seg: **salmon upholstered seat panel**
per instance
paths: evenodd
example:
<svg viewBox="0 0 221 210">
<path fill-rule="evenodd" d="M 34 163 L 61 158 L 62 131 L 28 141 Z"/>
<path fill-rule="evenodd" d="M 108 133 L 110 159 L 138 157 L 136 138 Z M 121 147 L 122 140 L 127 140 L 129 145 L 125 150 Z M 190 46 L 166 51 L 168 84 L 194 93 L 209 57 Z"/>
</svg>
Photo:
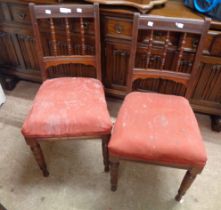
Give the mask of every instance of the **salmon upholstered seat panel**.
<svg viewBox="0 0 221 210">
<path fill-rule="evenodd" d="M 109 134 L 111 130 L 112 126 L 111 120 L 108 112 L 104 94 L 103 85 L 99 80 L 90 78 L 58 78 L 45 81 L 40 88 L 33 103 L 32 108 L 28 116 L 23 125 L 22 132 L 25 137 L 38 137 L 42 138 L 47 137 L 64 137 L 87 136 Z"/>
<path fill-rule="evenodd" d="M 143 93 L 133 92 L 127 96 L 120 110 L 115 126 L 114 125 L 112 136 L 108 147 L 111 154 L 127 159 L 132 159 L 162 164 L 167 164 L 183 166 L 197 166 L 201 167 L 205 165 L 207 159 L 207 155 L 204 147 L 203 142 L 196 119 L 188 101 L 184 97 L 177 96 L 149 93 Z"/>
</svg>

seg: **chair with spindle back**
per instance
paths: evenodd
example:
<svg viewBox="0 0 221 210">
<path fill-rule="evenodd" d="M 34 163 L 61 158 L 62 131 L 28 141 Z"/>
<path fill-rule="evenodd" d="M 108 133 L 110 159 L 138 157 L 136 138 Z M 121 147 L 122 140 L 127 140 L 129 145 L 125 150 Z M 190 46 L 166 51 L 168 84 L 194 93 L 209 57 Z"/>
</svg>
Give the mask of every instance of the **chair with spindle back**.
<svg viewBox="0 0 221 210">
<path fill-rule="evenodd" d="M 181 96 L 170 95 L 155 93 L 150 93 L 132 92 L 127 95 L 119 112 L 108 147 L 109 151 L 111 168 L 111 188 L 114 192 L 117 188 L 119 160 L 139 161 L 140 162 L 184 169 L 188 170 L 183 180 L 175 200 L 180 201 L 183 196 L 194 180 L 197 174 L 201 172 L 206 163 L 207 157 L 197 122 L 188 100 Z M 173 82 L 180 83 L 186 87 L 186 98 L 190 98 L 194 85 L 194 81 L 197 71 L 200 56 L 202 52 L 204 40 L 209 27 L 209 20 L 196 20 L 171 18 L 156 16 L 141 16 L 137 13 L 134 17 L 133 37 L 131 46 L 128 81 L 129 86 L 128 91 L 130 92 L 133 88 L 133 83 L 138 79 L 145 79 L 154 78 L 175 81 Z M 187 72 L 181 72 L 180 70 L 184 55 L 188 50 L 186 46 L 186 39 L 189 34 L 194 34 L 198 36 L 199 40 L 198 45 L 195 50 L 195 56 L 192 62 L 191 70 Z M 151 67 L 150 60 L 153 53 L 157 51 L 157 47 L 161 54 L 161 62 L 158 68 Z M 156 42 L 154 35 L 156 31 L 161 31 L 164 35 L 164 39 L 163 46 L 158 46 L 160 42 Z M 167 53 L 174 51 L 174 57 L 169 70 L 166 65 Z M 140 51 L 144 52 L 146 57 L 146 62 L 142 65 L 137 66 Z M 174 45 L 174 40 L 170 37 L 172 33 L 176 33 L 180 40 L 175 48 Z M 142 33 L 146 35 L 143 42 L 139 36 Z"/>
<path fill-rule="evenodd" d="M 89 5 L 76 5 L 72 4 L 58 5 L 35 5 L 31 3 L 29 6 L 30 10 L 33 28 L 36 41 L 37 52 L 41 70 L 41 74 L 44 81 L 37 93 L 30 112 L 25 121 L 22 128 L 22 132 L 25 138 L 26 142 L 30 147 L 39 166 L 42 171 L 44 176 L 48 176 L 49 174 L 39 142 L 69 139 L 85 139 L 102 138 L 103 160 L 104 158 L 105 171 L 109 171 L 108 161 L 107 144 L 112 126 L 111 120 L 107 108 L 103 87 L 101 81 L 100 46 L 100 37 L 99 8 L 99 4 Z M 48 71 L 49 68 L 67 64 L 91 66 L 96 69 L 96 75 L 97 79 L 92 78 L 74 77 L 65 77 L 48 79 L 49 74 Z M 84 18 L 91 18 L 94 26 L 94 53 L 88 53 L 86 46 L 86 36 L 84 22 Z M 40 28 L 40 22 L 44 20 L 50 25 L 51 45 L 50 54 L 45 55 L 46 51 L 42 43 L 42 36 Z M 61 31 L 55 31 L 61 27 L 55 24 L 57 20 L 62 20 L 64 24 L 66 39 L 66 54 L 60 52 L 57 39 L 58 35 Z M 73 48 L 73 43 L 78 41 L 81 45 L 80 52 Z M 78 29 L 73 26 L 72 21 L 79 20 Z M 75 33 L 79 36 L 81 41 L 73 39 Z M 44 27 L 43 31 L 49 29 Z M 73 65 L 73 72 L 75 70 Z"/>
</svg>

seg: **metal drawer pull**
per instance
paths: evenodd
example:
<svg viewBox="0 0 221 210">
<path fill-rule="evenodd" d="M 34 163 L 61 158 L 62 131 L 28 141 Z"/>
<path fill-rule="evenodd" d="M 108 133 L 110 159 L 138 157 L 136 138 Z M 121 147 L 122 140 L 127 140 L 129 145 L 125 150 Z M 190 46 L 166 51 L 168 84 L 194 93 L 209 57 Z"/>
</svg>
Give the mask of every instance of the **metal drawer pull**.
<svg viewBox="0 0 221 210">
<path fill-rule="evenodd" d="M 123 29 L 122 25 L 118 24 L 115 24 L 115 30 L 117 34 L 118 32 L 118 34 L 122 33 Z"/>
<path fill-rule="evenodd" d="M 192 48 L 197 48 L 199 41 L 197 38 L 193 38 L 192 41 Z"/>
<path fill-rule="evenodd" d="M 84 22 L 83 25 L 85 30 L 88 30 L 89 28 L 89 22 Z"/>
<path fill-rule="evenodd" d="M 22 14 L 19 14 L 20 19 L 24 20 L 26 16 L 26 14 L 24 13 L 20 13 Z"/>
</svg>

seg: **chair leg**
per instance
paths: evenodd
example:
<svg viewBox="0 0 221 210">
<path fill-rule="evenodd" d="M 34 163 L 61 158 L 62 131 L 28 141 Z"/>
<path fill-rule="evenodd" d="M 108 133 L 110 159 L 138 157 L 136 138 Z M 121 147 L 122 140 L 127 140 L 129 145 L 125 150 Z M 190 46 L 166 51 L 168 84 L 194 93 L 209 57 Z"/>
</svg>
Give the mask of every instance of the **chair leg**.
<svg viewBox="0 0 221 210">
<path fill-rule="evenodd" d="M 103 159 L 104 167 L 104 171 L 107 172 L 109 171 L 109 155 L 108 148 L 108 144 L 110 137 L 110 135 L 107 135 L 103 137 L 102 140 L 102 147 Z"/>
<path fill-rule="evenodd" d="M 110 168 L 111 168 L 110 172 L 111 176 L 111 189 L 112 191 L 116 191 L 117 190 L 118 178 L 118 174 L 119 164 L 118 160 L 117 162 L 112 162 L 111 160 L 110 164 Z"/>
<path fill-rule="evenodd" d="M 44 157 L 40 146 L 39 143 L 35 142 L 32 141 L 32 144 L 29 145 L 37 162 L 39 166 L 42 171 L 44 177 L 48 177 L 49 175 L 49 173 L 47 169 L 47 165 L 46 165 Z"/>
<path fill-rule="evenodd" d="M 182 182 L 180 187 L 178 191 L 178 193 L 175 198 L 176 201 L 181 201 L 182 198 L 185 194 L 188 189 L 189 189 L 196 177 L 200 172 L 196 170 L 197 171 L 192 170 L 188 170 L 185 175 Z"/>
</svg>

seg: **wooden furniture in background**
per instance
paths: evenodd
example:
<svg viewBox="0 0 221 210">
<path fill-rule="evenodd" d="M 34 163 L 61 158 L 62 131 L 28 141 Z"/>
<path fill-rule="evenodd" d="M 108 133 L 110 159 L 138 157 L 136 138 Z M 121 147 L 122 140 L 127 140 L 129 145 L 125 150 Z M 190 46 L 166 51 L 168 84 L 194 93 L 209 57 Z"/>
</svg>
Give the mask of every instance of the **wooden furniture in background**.
<svg viewBox="0 0 221 210">
<path fill-rule="evenodd" d="M 102 143 L 103 155 L 105 171 L 109 171 L 107 144 L 112 127 L 112 125 L 108 111 L 103 88 L 101 81 L 100 46 L 100 35 L 99 8 L 98 4 L 92 5 L 52 5 L 36 6 L 30 3 L 30 8 L 32 23 L 36 41 L 37 52 L 39 60 L 43 82 L 34 100 L 31 110 L 24 123 L 22 131 L 27 143 L 30 147 L 39 166 L 45 176 L 49 175 L 42 151 L 39 142 L 69 139 L 81 139 L 102 138 Z M 48 79 L 49 75 L 49 71 L 51 67 L 58 68 L 62 65 L 68 66 L 70 70 L 75 71 L 76 64 L 79 68 L 83 65 L 92 66 L 94 74 L 97 79 L 91 78 L 70 78 L 64 77 L 60 78 Z M 88 35 L 85 34 L 84 23 L 85 19 L 89 19 L 93 24 L 93 30 L 94 34 L 90 36 L 90 43 L 94 44 L 89 46 L 87 42 Z M 49 48 L 43 48 L 45 33 L 45 28 L 49 28 L 51 40 Z M 66 44 L 61 48 L 58 44 L 59 32 L 64 30 Z M 80 36 L 76 36 L 73 32 L 77 27 L 80 32 Z M 79 43 L 78 48 L 73 48 L 73 42 Z"/>
<path fill-rule="evenodd" d="M 156 6 L 160 6 L 165 4 L 168 0 L 85 0 L 88 2 L 97 3 L 107 5 L 111 5 L 128 6 L 137 8 L 141 13 L 145 13 L 149 11 Z"/>
<path fill-rule="evenodd" d="M 196 119 L 189 103 L 184 97 L 150 93 L 144 93 L 132 92 L 127 95 L 119 112 L 111 137 L 108 147 L 109 149 L 111 169 L 111 188 L 114 192 L 117 188 L 119 160 L 123 160 L 138 161 L 144 163 L 156 164 L 169 167 L 173 167 L 187 170 L 186 174 L 176 197 L 176 201 L 180 201 L 182 197 L 191 185 L 195 178 L 203 169 L 206 163 L 207 157 Z M 169 18 L 154 16 L 142 16 L 135 14 L 133 28 L 128 77 L 129 93 L 137 79 L 144 79 L 148 78 L 172 80 L 185 86 L 185 95 L 188 99 L 192 94 L 195 75 L 198 69 L 199 64 L 198 60 L 202 53 L 203 45 L 209 26 L 209 21 L 205 21 L 185 19 Z M 197 36 L 199 40 L 195 52 L 190 52 L 195 56 L 188 55 L 184 50 L 187 38 L 189 34 L 193 34 Z M 158 50 L 163 52 L 163 58 L 159 65 L 153 67 L 151 64 L 151 58 Z M 188 71 L 183 71 L 181 63 L 185 56 L 192 57 L 192 64 Z M 159 30 L 164 38 L 164 44 L 155 42 L 155 35 Z M 173 54 L 174 59 L 170 65 L 166 65 L 167 54 Z M 175 33 L 179 39 L 179 43 L 173 43 L 171 39 Z M 145 55 L 144 62 L 140 63 L 141 54 Z"/>
<path fill-rule="evenodd" d="M 19 79 L 23 79 L 40 82 L 41 81 L 39 64 L 36 55 L 36 47 L 30 20 L 30 16 L 26 0 L 0 0 L 0 43 L 1 47 L 0 56 L 0 73 L 5 77 L 9 87 L 13 88 L 13 81 Z M 102 64 L 103 81 L 106 93 L 112 96 L 123 97 L 126 95 L 128 87 L 128 66 L 130 51 L 130 46 L 132 37 L 133 15 L 138 10 L 131 7 L 104 5 L 100 5 L 101 25 L 101 36 L 102 52 L 101 56 Z M 211 115 L 213 128 L 217 130 L 221 130 L 221 47 L 221 22 L 216 21 L 212 21 L 211 25 L 204 44 L 203 54 L 200 59 L 200 65 L 195 79 L 196 85 L 190 100 L 191 104 L 195 111 Z M 168 0 L 164 7 L 152 9 L 149 14 L 180 18 L 188 18 L 202 20 L 203 18 L 184 6 L 182 0 Z M 184 87 L 173 82 L 163 79 L 147 79 L 145 80 L 136 82 L 137 89 L 141 89 L 163 93 L 168 93 L 184 95 Z M 88 67 L 77 68 L 76 72 L 71 71 L 67 68 L 61 68 L 64 75 L 79 76 L 77 75 L 88 76 L 92 76 L 91 71 L 87 71 Z M 193 34 L 187 37 L 184 52 L 194 52 L 197 43 L 197 39 Z M 162 61 L 163 56 L 163 52 L 153 55 L 150 61 L 152 66 L 157 65 Z M 183 69 L 189 69 L 191 64 L 191 57 L 186 57 L 181 63 Z M 85 34 L 91 35 L 91 21 L 84 21 Z M 46 3 L 59 3 L 59 1 L 53 0 L 32 0 L 38 4 Z M 164 39 L 164 35 L 159 32 L 153 36 L 159 44 Z M 62 48 L 63 44 L 62 39 L 65 39 L 65 33 L 60 32 L 58 43 Z M 49 29 L 45 29 L 45 44 L 50 38 Z M 171 39 L 174 43 L 178 42 L 177 36 L 172 36 Z M 165 65 L 168 65 L 173 58 L 169 55 Z M 53 75 L 57 74 L 61 75 L 61 72 L 53 68 Z M 78 3 L 78 0 L 72 0 L 71 3 Z M 78 43 L 74 43 L 74 47 L 78 48 Z M 73 33 L 79 34 L 79 29 Z"/>
</svg>

